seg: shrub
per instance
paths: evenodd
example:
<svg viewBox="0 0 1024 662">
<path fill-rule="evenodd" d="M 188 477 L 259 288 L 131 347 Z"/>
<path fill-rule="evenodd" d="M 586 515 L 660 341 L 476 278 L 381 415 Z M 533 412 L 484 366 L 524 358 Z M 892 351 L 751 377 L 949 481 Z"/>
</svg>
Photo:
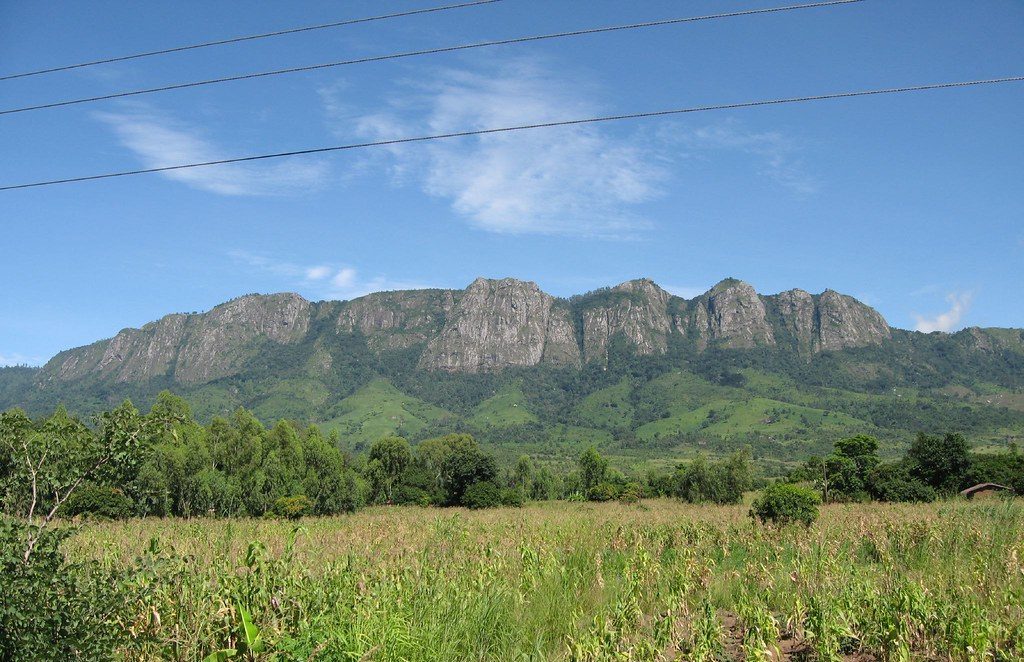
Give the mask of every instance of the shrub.
<svg viewBox="0 0 1024 662">
<path fill-rule="evenodd" d="M 887 502 L 927 502 L 936 499 L 936 493 L 933 488 L 917 478 L 913 477 L 906 466 L 902 464 L 888 464 L 879 466 L 871 473 L 869 485 L 871 496 L 877 500 Z"/>
<path fill-rule="evenodd" d="M 602 482 L 590 488 L 587 492 L 587 500 L 600 502 L 613 500 L 617 498 L 619 493 L 618 489 L 614 484 L 607 482 Z"/>
<path fill-rule="evenodd" d="M 44 662 L 70 660 L 101 660 L 116 659 L 115 649 L 126 639 L 126 632 L 120 621 L 127 616 L 125 609 L 133 600 L 126 587 L 132 585 L 123 575 L 115 579 L 104 572 L 98 563 L 70 563 L 59 546 L 73 532 L 69 529 L 49 529 L 42 531 L 28 562 L 22 560 L 31 526 L 0 516 L 0 660 L 7 662 Z"/>
<path fill-rule="evenodd" d="M 304 495 L 298 495 L 287 497 L 281 497 L 275 500 L 270 512 L 276 517 L 296 520 L 312 512 L 314 505 L 311 499 Z"/>
<path fill-rule="evenodd" d="M 496 507 L 502 505 L 502 493 L 500 488 L 491 481 L 482 481 L 470 485 L 465 491 L 462 498 L 462 505 L 472 509 L 479 509 Z"/>
<path fill-rule="evenodd" d="M 796 522 L 809 526 L 818 518 L 818 506 L 821 502 L 820 495 L 812 489 L 798 485 L 785 483 L 774 483 L 766 488 L 758 498 L 754 500 L 749 514 L 763 523 L 770 522 L 774 524 L 783 525 Z"/>
<path fill-rule="evenodd" d="M 633 504 L 638 502 L 642 499 L 644 495 L 642 486 L 638 483 L 632 482 L 625 486 L 619 496 L 620 503 L 629 504 Z"/>
<path fill-rule="evenodd" d="M 401 484 L 394 488 L 392 503 L 399 505 L 415 505 L 426 506 L 431 504 L 431 495 L 425 490 L 419 487 L 405 484 Z"/>
<path fill-rule="evenodd" d="M 63 514 L 70 517 L 82 515 L 111 519 L 124 519 L 133 516 L 133 501 L 120 490 L 112 487 L 89 483 L 81 486 L 77 491 L 73 493 L 63 507 Z"/>
<path fill-rule="evenodd" d="M 501 491 L 501 503 L 503 506 L 514 507 L 522 507 L 525 502 L 525 496 L 523 491 L 519 488 L 508 488 Z"/>
</svg>

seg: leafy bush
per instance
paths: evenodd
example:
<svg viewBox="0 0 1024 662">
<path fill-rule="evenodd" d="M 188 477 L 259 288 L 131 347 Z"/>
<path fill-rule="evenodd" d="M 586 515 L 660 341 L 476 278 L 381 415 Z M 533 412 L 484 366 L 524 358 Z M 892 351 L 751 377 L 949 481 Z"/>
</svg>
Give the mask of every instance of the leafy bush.
<svg viewBox="0 0 1024 662">
<path fill-rule="evenodd" d="M 934 489 L 919 479 L 911 475 L 908 468 L 904 463 L 879 465 L 870 475 L 869 487 L 872 498 L 886 502 L 927 502 L 936 499 L 936 493 Z"/>
<path fill-rule="evenodd" d="M 274 503 L 271 509 L 271 513 L 276 517 L 296 520 L 312 512 L 314 505 L 311 499 L 304 495 L 296 495 L 298 496 L 282 497 L 278 498 Z"/>
<path fill-rule="evenodd" d="M 590 488 L 587 492 L 587 500 L 600 502 L 613 500 L 618 497 L 619 491 L 615 485 L 609 482 L 601 482 Z"/>
<path fill-rule="evenodd" d="M 0 660 L 7 662 L 44 662 L 70 660 L 100 660 L 115 659 L 114 651 L 126 633 L 118 622 L 131 598 L 125 587 L 131 582 L 118 581 L 104 573 L 98 564 L 75 564 L 67 562 L 60 548 L 62 541 L 72 533 L 68 530 L 43 529 L 28 561 L 24 561 L 23 556 L 32 527 L 0 516 Z"/>
<path fill-rule="evenodd" d="M 620 503 L 629 504 L 633 504 L 638 502 L 642 499 L 644 495 L 642 486 L 636 482 L 630 482 L 622 490 L 619 496 Z"/>
<path fill-rule="evenodd" d="M 820 495 L 812 489 L 798 485 L 786 483 L 774 483 L 766 488 L 758 498 L 754 500 L 749 514 L 763 523 L 769 522 L 781 525 L 797 522 L 809 526 L 818 518 L 818 507 L 821 502 Z"/>
<path fill-rule="evenodd" d="M 133 516 L 133 501 L 120 490 L 116 488 L 89 483 L 82 486 L 70 496 L 64 507 L 63 514 L 70 517 L 81 515 L 110 519 L 124 519 Z"/>
<path fill-rule="evenodd" d="M 394 488 L 392 503 L 400 505 L 415 505 L 426 506 L 431 504 L 431 496 L 429 492 L 417 486 L 405 484 L 401 484 Z"/>
<path fill-rule="evenodd" d="M 462 505 L 472 509 L 479 509 L 496 507 L 502 505 L 502 491 L 496 484 L 491 481 L 482 481 L 470 485 L 465 491 L 462 498 Z"/>
<path fill-rule="evenodd" d="M 503 506 L 514 507 L 522 507 L 525 502 L 525 496 L 523 491 L 519 488 L 506 488 L 501 491 L 501 502 Z"/>
</svg>

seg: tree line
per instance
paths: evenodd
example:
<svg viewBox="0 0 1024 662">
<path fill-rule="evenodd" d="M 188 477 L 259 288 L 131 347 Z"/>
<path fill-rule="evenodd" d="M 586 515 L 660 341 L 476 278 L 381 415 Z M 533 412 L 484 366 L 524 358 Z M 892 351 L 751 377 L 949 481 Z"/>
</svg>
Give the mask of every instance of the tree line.
<svg viewBox="0 0 1024 662">
<path fill-rule="evenodd" d="M 902 458 L 891 462 L 882 462 L 878 454 L 878 441 L 873 436 L 859 435 L 836 442 L 832 453 L 825 457 L 812 457 L 786 477 L 789 482 L 810 481 L 819 490 L 824 502 L 859 502 L 872 500 L 888 502 L 922 502 L 948 496 L 980 483 L 991 482 L 1007 487 L 1017 494 L 1024 493 L 1024 457 L 1013 443 L 1006 452 L 972 453 L 965 437 L 958 433 L 931 435 L 922 432 L 918 434 Z"/>
<path fill-rule="evenodd" d="M 17 409 L 0 414 L 0 494 L 4 513 L 32 521 L 60 516 L 97 515 L 114 518 L 137 516 L 290 516 L 342 514 L 370 504 L 410 504 L 480 508 L 550 499 L 635 501 L 643 497 L 666 496 L 694 503 L 738 504 L 746 491 L 766 484 L 755 476 L 747 449 L 712 461 L 699 456 L 672 469 L 629 476 L 616 469 L 593 447 L 584 450 L 572 470 L 555 470 L 525 455 L 505 469 L 468 434 L 448 434 L 424 440 L 414 446 L 398 435 L 378 439 L 363 453 L 343 452 L 338 434 L 284 420 L 268 427 L 244 408 L 204 425 L 196 421 L 186 400 L 164 391 L 147 414 L 141 413 L 129 402 L 99 416 L 90 426 L 59 407 L 50 417 L 33 420 Z M 900 461 L 883 463 L 878 454 L 878 440 L 865 434 L 838 441 L 828 457 L 812 457 L 786 477 L 788 482 L 811 482 L 825 501 L 927 501 L 986 480 L 1024 491 L 1024 457 L 1014 449 L 1004 454 L 972 454 L 962 434 L 935 436 L 920 434 Z"/>
</svg>

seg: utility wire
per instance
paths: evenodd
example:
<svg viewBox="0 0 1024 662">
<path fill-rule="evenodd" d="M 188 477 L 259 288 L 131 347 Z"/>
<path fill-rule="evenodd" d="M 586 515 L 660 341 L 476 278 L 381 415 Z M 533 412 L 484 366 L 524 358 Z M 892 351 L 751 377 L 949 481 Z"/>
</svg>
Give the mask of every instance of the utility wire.
<svg viewBox="0 0 1024 662">
<path fill-rule="evenodd" d="M 384 20 L 470 7 L 500 2 L 502 0 L 477 0 L 471 2 L 433 7 L 383 15 L 351 19 L 322 24 L 294 28 L 259 34 L 249 35 L 170 48 L 96 60 L 20 73 L 4 75 L 0 76 L 0 81 L 58 72 L 167 54 L 286 35 Z"/>
<path fill-rule="evenodd" d="M 813 8 L 859 3 L 864 0 L 828 0 L 828 1 L 731 12 L 699 16 L 668 19 L 654 21 L 513 38 L 367 57 L 355 59 L 225 77 L 109 94 L 10 109 L 0 110 L 0 115 L 4 115 L 148 94 L 173 90 L 251 79 L 317 70 L 341 66 L 361 64 L 489 47 L 604 33 L 735 17 L 774 13 Z"/>
<path fill-rule="evenodd" d="M 868 96 L 986 85 L 1024 81 L 1024 76 L 1008 77 L 845 92 L 710 105 L 548 122 L 392 139 L 290 151 L 125 171 L 12 185 L 0 186 L 0 191 L 29 188 L 202 167 L 349 150 L 463 137 L 495 134 L 544 128 L 601 123 L 720 110 L 736 109 Z"/>
</svg>

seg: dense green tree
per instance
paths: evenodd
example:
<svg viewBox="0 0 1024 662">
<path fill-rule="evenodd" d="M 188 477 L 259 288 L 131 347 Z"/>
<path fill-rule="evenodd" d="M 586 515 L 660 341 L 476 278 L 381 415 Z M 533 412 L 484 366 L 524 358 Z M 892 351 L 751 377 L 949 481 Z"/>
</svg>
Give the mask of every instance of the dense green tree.
<svg viewBox="0 0 1024 662">
<path fill-rule="evenodd" d="M 532 460 L 528 455 L 521 455 L 518 459 L 516 464 L 512 472 L 511 482 L 512 486 L 521 490 L 523 494 L 531 494 L 533 490 L 534 477 L 536 469 Z"/>
<path fill-rule="evenodd" d="M 474 438 L 467 434 L 452 434 L 441 438 L 449 450 L 445 457 L 442 469 L 442 482 L 446 505 L 462 505 L 465 491 L 473 484 L 492 480 L 498 475 L 497 466 L 493 457 L 483 452 Z"/>
<path fill-rule="evenodd" d="M 906 456 L 910 469 L 910 474 L 940 492 L 951 493 L 961 488 L 970 467 L 971 459 L 966 439 L 960 433 L 948 433 L 941 437 L 919 433 L 909 449 Z"/>
<path fill-rule="evenodd" d="M 907 461 L 881 464 L 874 468 L 869 476 L 868 483 L 868 490 L 873 499 L 886 502 L 925 502 L 934 500 L 936 496 L 935 490 L 929 485 L 911 474 Z"/>
<path fill-rule="evenodd" d="M 1014 490 L 1019 495 L 1024 495 L 1024 456 L 1013 448 L 1009 452 L 1001 453 L 977 453 L 972 455 L 970 468 L 967 472 L 962 485 L 967 486 L 987 482 L 991 482 L 1007 486 Z"/>
<path fill-rule="evenodd" d="M 392 436 L 379 439 L 372 444 L 369 451 L 369 460 L 368 465 L 373 467 L 367 475 L 378 501 L 392 502 L 394 488 L 408 468 L 412 461 L 412 454 L 408 441 L 401 437 Z"/>
<path fill-rule="evenodd" d="M 306 462 L 303 491 L 313 502 L 313 513 L 323 515 L 344 512 L 352 512 L 358 507 L 359 501 L 354 472 L 346 463 L 337 447 L 324 438 L 318 427 L 310 426 L 306 431 L 304 446 L 304 455 Z"/>
<path fill-rule="evenodd" d="M 607 459 L 603 458 L 593 446 L 589 446 L 579 457 L 578 462 L 580 477 L 584 491 L 588 491 L 595 486 L 605 481 L 608 468 L 608 463 Z"/>
<path fill-rule="evenodd" d="M 858 435 L 840 440 L 834 444 L 834 454 L 851 460 L 857 465 L 857 472 L 860 477 L 864 477 L 880 463 L 878 452 L 879 444 L 877 438 L 867 435 Z"/>
<path fill-rule="evenodd" d="M 502 495 L 500 487 L 490 480 L 475 482 L 467 488 L 462 498 L 462 505 L 472 509 L 492 508 L 502 505 Z"/>
<path fill-rule="evenodd" d="M 673 477 L 675 496 L 690 503 L 707 503 L 730 504 L 739 503 L 742 499 L 743 493 L 751 488 L 752 482 L 749 455 L 746 451 L 740 451 L 712 464 L 700 455 L 687 465 L 678 467 Z"/>
</svg>

